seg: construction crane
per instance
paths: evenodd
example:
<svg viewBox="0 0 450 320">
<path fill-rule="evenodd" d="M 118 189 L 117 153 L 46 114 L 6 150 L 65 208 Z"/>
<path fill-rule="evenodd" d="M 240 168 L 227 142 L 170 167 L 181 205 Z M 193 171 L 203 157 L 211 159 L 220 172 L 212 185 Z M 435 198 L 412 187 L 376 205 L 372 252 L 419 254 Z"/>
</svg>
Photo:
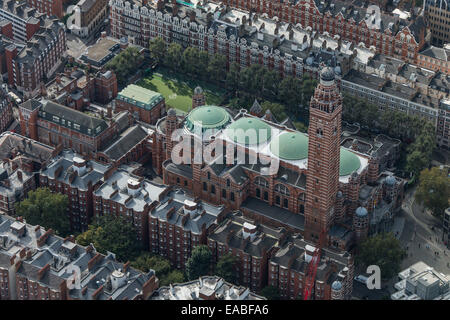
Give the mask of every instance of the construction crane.
<svg viewBox="0 0 450 320">
<path fill-rule="evenodd" d="M 316 274 L 317 272 L 318 264 L 320 260 L 322 246 L 323 246 L 325 241 L 326 231 L 323 229 L 320 235 L 318 244 L 314 252 L 311 260 L 308 266 L 307 272 L 305 275 L 305 283 L 304 287 L 303 296 L 304 300 L 309 300 L 315 281 Z"/>
</svg>

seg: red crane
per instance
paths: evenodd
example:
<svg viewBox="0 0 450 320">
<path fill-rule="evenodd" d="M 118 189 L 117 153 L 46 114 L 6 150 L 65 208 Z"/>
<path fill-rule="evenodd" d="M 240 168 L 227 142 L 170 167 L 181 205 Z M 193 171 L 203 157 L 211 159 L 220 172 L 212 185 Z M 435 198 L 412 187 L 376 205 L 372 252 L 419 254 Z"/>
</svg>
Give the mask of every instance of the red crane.
<svg viewBox="0 0 450 320">
<path fill-rule="evenodd" d="M 303 296 L 304 300 L 309 300 L 315 281 L 316 274 L 317 272 L 318 264 L 320 260 L 321 250 L 324 243 L 326 232 L 327 231 L 323 230 L 322 231 L 320 235 L 318 245 L 314 251 L 312 258 L 308 266 L 307 272 L 305 275 L 305 283 L 304 287 Z"/>
</svg>

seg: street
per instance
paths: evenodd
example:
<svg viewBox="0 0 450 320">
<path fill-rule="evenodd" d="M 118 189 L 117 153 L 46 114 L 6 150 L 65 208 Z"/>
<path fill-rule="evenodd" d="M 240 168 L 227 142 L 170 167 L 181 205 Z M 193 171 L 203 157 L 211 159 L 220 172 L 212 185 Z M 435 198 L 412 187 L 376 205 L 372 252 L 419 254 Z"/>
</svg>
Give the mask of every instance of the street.
<svg viewBox="0 0 450 320">
<path fill-rule="evenodd" d="M 405 225 L 400 240 L 404 248 L 407 249 L 408 257 L 402 262 L 402 270 L 421 260 L 431 266 L 441 273 L 450 274 L 450 252 L 442 242 L 442 234 L 441 221 L 425 211 L 421 205 L 415 202 L 413 196 L 415 188 L 406 193 L 404 202 L 402 206 L 403 215 L 405 219 Z"/>
</svg>

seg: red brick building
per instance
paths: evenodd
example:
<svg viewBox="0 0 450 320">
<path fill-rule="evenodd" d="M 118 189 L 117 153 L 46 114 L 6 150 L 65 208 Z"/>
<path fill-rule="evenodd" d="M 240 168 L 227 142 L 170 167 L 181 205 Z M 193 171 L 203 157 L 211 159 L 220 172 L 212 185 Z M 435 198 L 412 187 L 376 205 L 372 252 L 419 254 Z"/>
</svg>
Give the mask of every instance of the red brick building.
<svg viewBox="0 0 450 320">
<path fill-rule="evenodd" d="M 149 212 L 149 251 L 156 254 L 166 257 L 175 268 L 183 269 L 191 255 L 192 250 L 197 246 L 207 244 L 207 237 L 224 218 L 228 211 L 222 206 L 215 206 L 198 200 L 180 190 L 176 190 L 169 193 L 160 198 L 158 205 Z"/>
<path fill-rule="evenodd" d="M 47 187 L 52 191 L 67 195 L 69 201 L 67 214 L 70 220 L 71 229 L 75 231 L 85 231 L 90 223 L 94 214 L 93 203 L 93 193 L 95 189 L 101 185 L 104 180 L 109 178 L 115 168 L 110 165 L 104 165 L 92 160 L 88 161 L 73 152 L 65 150 L 51 162 L 40 172 L 39 183 L 41 187 Z"/>
<path fill-rule="evenodd" d="M 2 32 L 6 26 L 6 28 L 3 34 L 15 40 L 19 40 L 25 42 L 31 39 L 33 36 L 40 28 L 42 20 L 45 19 L 45 13 L 39 12 L 34 8 L 28 6 L 25 0 L 20 1 L 10 0 L 4 0 L 0 5 L 0 20 L 7 22 L 2 22 Z M 7 26 L 9 21 L 10 26 Z M 11 34 L 11 29 L 12 31 L 12 37 Z"/>
<path fill-rule="evenodd" d="M 19 109 L 21 130 L 23 134 L 31 138 L 52 146 L 56 146 L 61 145 L 65 148 L 70 148 L 83 155 L 93 155 L 102 148 L 117 135 L 131 124 L 132 119 L 125 118 L 119 123 L 119 117 L 114 118 L 109 124 L 104 120 L 94 117 L 62 105 L 49 101 L 40 102 L 34 99 L 30 99 L 22 104 Z"/>
<path fill-rule="evenodd" d="M 6 67 L 8 74 L 8 85 L 13 86 L 19 91 L 23 92 L 24 96 L 28 97 L 39 92 L 41 82 L 44 77 L 50 77 L 54 72 L 61 62 L 66 50 L 66 40 L 64 26 L 58 20 L 44 19 L 42 25 L 39 25 L 39 30 L 35 32 L 31 38 L 27 40 L 25 46 L 20 43 L 11 45 L 5 48 Z"/>
<path fill-rule="evenodd" d="M 166 114 L 165 105 L 165 99 L 161 94 L 133 84 L 131 84 L 120 92 L 119 92 L 115 101 L 116 111 L 122 111 L 127 110 L 138 120 L 151 124 L 156 124 L 157 120 Z"/>
<path fill-rule="evenodd" d="M 216 263 L 223 255 L 230 254 L 237 258 L 237 263 L 233 266 L 238 277 L 238 284 L 247 286 L 253 291 L 258 292 L 268 284 L 267 280 L 268 270 L 268 262 L 270 258 L 286 240 L 287 233 L 285 229 L 281 228 L 275 229 L 246 218 L 239 213 L 234 213 L 214 230 L 208 237 L 208 246 L 213 254 L 213 259 Z"/>
<path fill-rule="evenodd" d="M 149 213 L 165 195 L 169 190 L 166 186 L 153 183 L 141 177 L 134 175 L 123 169 L 118 169 L 110 176 L 105 178 L 104 183 L 96 189 L 93 196 L 94 214 L 96 217 L 105 216 L 122 216 L 132 222 L 137 231 L 137 239 L 142 242 L 144 248 L 148 248 L 148 237 Z"/>
<path fill-rule="evenodd" d="M 1 133 L 7 130 L 14 119 L 13 117 L 12 102 L 6 91 L 1 88 L 0 89 L 0 133 Z"/>
<path fill-rule="evenodd" d="M 284 122 L 279 124 L 271 115 L 251 115 L 244 109 L 233 115 L 225 108 L 208 105 L 194 108 L 186 117 L 177 116 L 172 110 L 157 123 L 152 145 L 152 162 L 157 172 L 160 164 L 164 183 L 188 190 L 199 199 L 218 205 L 222 204 L 233 210 L 241 210 L 245 216 L 274 227 L 282 227 L 289 231 L 302 234 L 308 241 L 317 242 L 323 230 L 327 236 L 326 244 L 337 249 L 348 250 L 354 241 L 361 241 L 366 233 L 371 234 L 388 231 L 401 201 L 404 181 L 394 178 L 392 188 L 394 197 L 383 197 L 389 188 L 386 182 L 389 175 L 380 173 L 377 153 L 366 153 L 341 147 L 341 117 L 342 101 L 332 68 L 324 68 L 321 72 L 321 80 L 311 100 L 310 123 L 308 135 L 296 131 Z M 187 160 L 186 156 L 194 154 L 194 148 L 184 150 L 184 146 L 197 144 L 202 138 L 203 156 L 193 163 L 193 158 Z M 355 212 L 358 207 L 365 207 L 368 212 L 362 221 Z M 219 152 L 210 159 L 205 158 L 215 152 Z M 168 138 L 177 130 L 173 141 Z M 181 156 L 175 163 L 173 156 Z M 256 129 L 256 137 L 250 134 Z M 257 132 L 267 132 L 261 135 Z"/>
<path fill-rule="evenodd" d="M 27 0 L 27 3 L 29 7 L 36 8 L 38 12 L 44 13 L 50 16 L 54 15 L 60 19 L 62 19 L 64 15 L 63 4 L 63 0 L 46 0 L 42 1 L 34 0 Z"/>
<path fill-rule="evenodd" d="M 320 82 L 314 93 L 310 103 L 310 108 L 308 134 L 308 159 L 315 159 L 312 161 L 308 161 L 308 174 L 306 178 L 305 230 L 309 230 L 305 233 L 306 240 L 318 241 L 322 231 L 327 232 L 334 221 L 334 208 L 336 200 L 336 196 L 339 189 L 340 148 L 342 106 L 342 99 L 334 79 L 334 72 L 329 68 L 325 68 L 321 74 Z"/>
<path fill-rule="evenodd" d="M 82 247 L 76 244 L 73 237 L 62 238 L 54 235 L 51 229 L 45 231 L 42 227 L 28 225 L 20 217 L 16 222 L 13 218 L 0 215 L 0 300 L 143 300 L 147 300 L 159 286 L 159 281 L 153 270 L 143 273 L 131 267 L 129 262 L 125 263 L 118 262 L 112 254 L 104 255 L 97 252 L 93 246 Z"/>
<path fill-rule="evenodd" d="M 268 284 L 279 289 L 280 294 L 283 299 L 297 299 L 302 297 L 305 284 L 305 278 L 308 268 L 308 264 L 312 257 L 315 247 L 297 236 L 285 243 L 270 259 L 268 270 Z M 316 276 L 313 295 L 313 300 L 322 300 L 349 299 L 351 296 L 353 285 L 354 266 L 353 257 L 348 253 L 344 251 L 338 251 L 327 249 L 323 249 Z"/>
<path fill-rule="evenodd" d="M 332 36 L 338 35 L 341 39 L 350 41 L 355 44 L 364 43 L 367 48 L 374 46 L 377 52 L 411 62 L 415 62 L 419 51 L 425 45 L 426 25 L 423 16 L 417 16 L 410 20 L 405 20 L 390 14 L 382 12 L 378 18 L 375 13 L 366 6 L 362 6 L 358 3 L 343 1 L 330 1 L 303 0 L 296 2 L 289 2 L 265 0 L 256 3 L 249 0 L 242 1 L 236 0 L 223 0 L 222 3 L 232 7 L 254 12 L 259 15 L 265 14 L 270 18 L 276 17 L 280 20 L 294 25 L 299 24 L 304 28 L 310 28 L 315 31 L 322 33 L 326 32 Z"/>
<path fill-rule="evenodd" d="M 102 104 L 106 104 L 117 96 L 117 81 L 115 73 L 111 71 L 99 72 L 94 76 L 75 67 L 71 69 L 66 68 L 64 73 L 57 73 L 54 79 L 41 88 L 41 93 L 43 97 L 65 105 L 73 109 L 81 111 L 86 107 L 89 106 L 91 101 Z"/>
</svg>

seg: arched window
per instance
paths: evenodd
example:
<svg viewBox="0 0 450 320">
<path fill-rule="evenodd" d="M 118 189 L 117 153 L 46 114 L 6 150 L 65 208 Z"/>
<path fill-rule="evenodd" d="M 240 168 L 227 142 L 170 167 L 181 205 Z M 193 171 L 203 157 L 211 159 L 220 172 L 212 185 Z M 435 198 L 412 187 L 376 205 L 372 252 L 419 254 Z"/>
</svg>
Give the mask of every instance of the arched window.
<svg viewBox="0 0 450 320">
<path fill-rule="evenodd" d="M 256 196 L 257 198 L 261 198 L 261 192 L 259 188 L 256 188 Z"/>
<path fill-rule="evenodd" d="M 298 197 L 298 200 L 303 201 L 305 200 L 305 193 L 300 193 Z"/>
<path fill-rule="evenodd" d="M 255 180 L 255 184 L 267 188 L 269 187 L 269 184 L 267 180 L 261 177 L 257 177 Z"/>
<path fill-rule="evenodd" d="M 222 192 L 222 198 L 225 198 L 226 200 L 227 196 L 226 189 L 223 189 Z"/>
<path fill-rule="evenodd" d="M 300 204 L 299 208 L 299 212 L 302 214 L 304 214 L 304 205 L 302 204 Z"/>
<path fill-rule="evenodd" d="M 268 192 L 266 191 L 264 191 L 264 200 L 267 201 L 268 201 Z"/>
<path fill-rule="evenodd" d="M 289 206 L 289 202 L 287 198 L 284 198 L 283 202 L 283 206 L 286 208 L 290 207 Z"/>
<path fill-rule="evenodd" d="M 180 178 L 178 176 L 176 179 L 177 184 L 180 183 Z"/>
<path fill-rule="evenodd" d="M 231 201 L 235 201 L 235 197 L 234 192 L 231 192 L 230 195 L 230 199 Z"/>
<path fill-rule="evenodd" d="M 208 190 L 207 185 L 207 183 L 205 182 L 203 182 L 203 190 L 206 191 Z"/>
<path fill-rule="evenodd" d="M 227 179 L 226 183 L 228 188 L 229 186 L 230 188 L 231 181 L 230 183 L 230 179 Z"/>
<path fill-rule="evenodd" d="M 211 187 L 211 193 L 214 194 L 215 194 L 215 187 L 213 184 Z"/>
<path fill-rule="evenodd" d="M 275 187 L 275 191 L 282 194 L 289 196 L 290 194 L 289 190 L 286 186 L 281 184 L 277 184 Z"/>
<path fill-rule="evenodd" d="M 279 205 L 280 205 L 280 200 L 281 202 L 280 196 L 276 196 L 276 204 Z"/>
<path fill-rule="evenodd" d="M 211 179 L 211 175 L 210 172 L 207 172 L 207 179 L 210 180 Z"/>
</svg>

